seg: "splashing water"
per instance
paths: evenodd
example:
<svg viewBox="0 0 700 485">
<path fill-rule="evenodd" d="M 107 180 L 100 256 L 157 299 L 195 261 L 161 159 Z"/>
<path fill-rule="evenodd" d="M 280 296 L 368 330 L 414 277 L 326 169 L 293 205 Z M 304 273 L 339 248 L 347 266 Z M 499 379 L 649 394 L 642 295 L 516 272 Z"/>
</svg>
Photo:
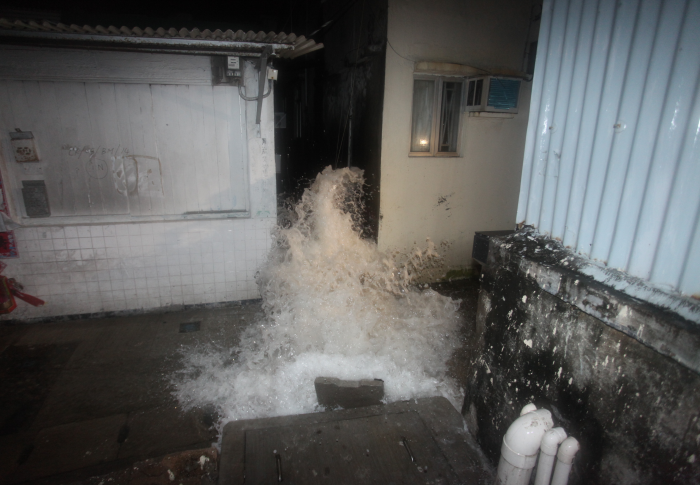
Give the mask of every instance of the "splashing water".
<svg viewBox="0 0 700 485">
<path fill-rule="evenodd" d="M 462 391 L 447 374 L 447 361 L 457 346 L 458 302 L 428 289 L 419 290 L 411 284 L 421 272 L 434 266 L 439 258 L 432 244 L 425 250 L 414 249 L 402 261 L 379 251 L 374 243 L 362 239 L 354 219 L 363 182 L 361 171 L 347 168 L 332 171 L 329 166 L 317 178 L 294 209 L 295 219 L 288 228 L 276 228 L 276 242 L 258 280 L 263 299 L 264 318 L 243 332 L 239 346 L 233 350 L 195 350 L 185 354 L 185 376 L 174 380 L 176 396 L 185 409 L 212 404 L 217 407 L 224 423 L 231 420 L 305 413 L 318 411 L 313 379 L 322 376 L 356 380 L 377 378 L 385 381 L 385 398 L 387 402 L 442 394 L 458 408 Z"/>
</svg>

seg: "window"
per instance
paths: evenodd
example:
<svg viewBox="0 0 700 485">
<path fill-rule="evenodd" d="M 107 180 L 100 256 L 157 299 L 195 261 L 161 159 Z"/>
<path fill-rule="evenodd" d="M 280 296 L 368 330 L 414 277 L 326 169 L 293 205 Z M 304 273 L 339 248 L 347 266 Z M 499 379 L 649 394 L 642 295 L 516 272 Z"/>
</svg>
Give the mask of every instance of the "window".
<svg viewBox="0 0 700 485">
<path fill-rule="evenodd" d="M 521 83 L 519 79 L 515 79 L 487 76 L 486 77 L 470 79 L 468 82 L 466 104 L 466 111 L 478 111 L 501 112 L 517 113 L 520 87 Z"/>
<path fill-rule="evenodd" d="M 414 78 L 413 107 L 410 156 L 459 156 L 461 111 L 464 85 L 463 80 L 452 78 L 442 78 L 427 76 L 423 76 Z"/>
</svg>

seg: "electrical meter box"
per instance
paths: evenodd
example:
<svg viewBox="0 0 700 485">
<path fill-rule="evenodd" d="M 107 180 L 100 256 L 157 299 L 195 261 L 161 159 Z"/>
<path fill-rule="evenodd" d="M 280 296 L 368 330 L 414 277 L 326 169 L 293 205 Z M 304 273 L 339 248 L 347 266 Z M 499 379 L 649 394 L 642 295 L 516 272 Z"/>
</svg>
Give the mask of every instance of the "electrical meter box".
<svg viewBox="0 0 700 485">
<path fill-rule="evenodd" d="M 237 70 L 240 69 L 240 58 L 237 56 L 228 56 L 227 59 L 227 69 L 233 70 Z"/>
</svg>

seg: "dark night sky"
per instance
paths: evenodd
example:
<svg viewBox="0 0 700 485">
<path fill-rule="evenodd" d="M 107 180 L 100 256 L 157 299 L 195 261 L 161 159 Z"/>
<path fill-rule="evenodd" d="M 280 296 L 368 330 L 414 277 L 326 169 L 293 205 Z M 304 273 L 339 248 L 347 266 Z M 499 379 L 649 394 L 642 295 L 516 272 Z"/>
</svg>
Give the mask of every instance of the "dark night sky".
<svg viewBox="0 0 700 485">
<path fill-rule="evenodd" d="M 175 27 L 221 29 L 286 32 L 293 32 L 299 35 L 307 34 L 316 29 L 310 19 L 315 17 L 313 10 L 318 9 L 319 0 L 265 0 L 261 2 L 250 1 L 206 2 L 175 0 L 164 2 L 130 0 L 111 3 L 98 0 L 87 1 L 83 0 L 68 1 L 62 0 L 27 0 L 20 2 L 0 1 L 0 15 L 8 17 L 14 12 L 18 12 L 26 18 L 42 16 L 68 23 L 95 25 L 104 25 L 150 27 Z"/>
</svg>

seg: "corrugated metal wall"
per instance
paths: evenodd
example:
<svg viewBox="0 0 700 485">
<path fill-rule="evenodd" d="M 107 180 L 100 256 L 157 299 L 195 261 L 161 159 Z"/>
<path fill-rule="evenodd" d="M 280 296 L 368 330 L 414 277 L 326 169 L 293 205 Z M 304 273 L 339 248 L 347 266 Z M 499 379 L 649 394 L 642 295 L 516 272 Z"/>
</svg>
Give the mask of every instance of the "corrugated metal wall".
<svg viewBox="0 0 700 485">
<path fill-rule="evenodd" d="M 692 294 L 700 294 L 700 70 L 700 0 L 641 0 L 544 0 L 517 219 L 563 241 L 564 245 L 630 274 Z"/>
</svg>

